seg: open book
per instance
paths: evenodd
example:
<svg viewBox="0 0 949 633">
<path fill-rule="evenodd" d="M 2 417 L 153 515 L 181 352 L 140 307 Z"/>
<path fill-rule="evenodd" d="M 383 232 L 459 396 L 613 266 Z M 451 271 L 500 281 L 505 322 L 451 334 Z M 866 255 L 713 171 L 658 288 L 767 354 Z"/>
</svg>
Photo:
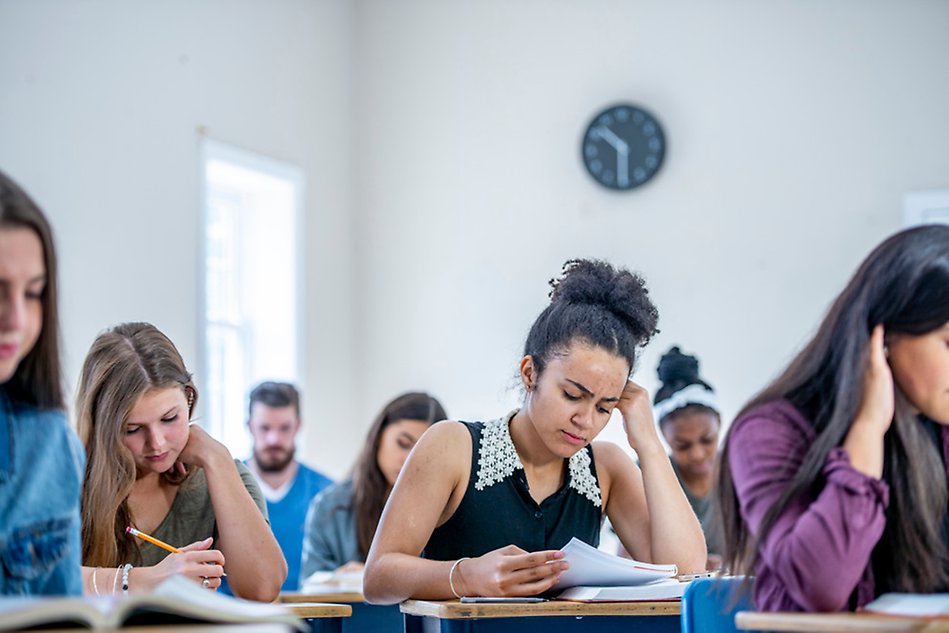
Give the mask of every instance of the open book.
<svg viewBox="0 0 949 633">
<path fill-rule="evenodd" d="M 285 606 L 244 600 L 207 590 L 181 577 L 171 577 L 150 593 L 108 597 L 0 597 L 0 631 L 20 630 L 27 627 L 109 629 L 142 624 L 212 623 L 284 623 L 301 630 L 306 628 L 302 621 Z"/>
<path fill-rule="evenodd" d="M 923 617 L 930 618 L 949 618 L 949 594 L 943 593 L 925 594 L 887 593 L 880 596 L 865 606 L 863 610 L 867 611 L 897 616 Z"/>
<path fill-rule="evenodd" d="M 554 585 L 553 589 L 564 589 L 578 585 L 591 586 L 629 586 L 640 585 L 668 578 L 674 578 L 677 574 L 677 567 L 673 565 L 660 565 L 641 562 L 616 556 L 597 549 L 574 537 L 561 551 L 565 554 L 564 558 L 569 564 L 569 569 L 563 573 L 558 583 Z"/>
</svg>

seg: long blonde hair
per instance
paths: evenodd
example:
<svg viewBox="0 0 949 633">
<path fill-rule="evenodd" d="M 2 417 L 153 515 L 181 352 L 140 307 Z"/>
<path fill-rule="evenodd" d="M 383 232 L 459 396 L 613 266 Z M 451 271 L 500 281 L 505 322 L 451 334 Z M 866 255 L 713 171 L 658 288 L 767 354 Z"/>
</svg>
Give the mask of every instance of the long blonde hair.
<svg viewBox="0 0 949 633">
<path fill-rule="evenodd" d="M 79 382 L 76 405 L 79 435 L 85 446 L 87 458 L 81 501 L 82 525 L 82 561 L 86 566 L 115 566 L 125 563 L 141 564 L 139 548 L 125 534 L 125 527 L 134 523 L 127 500 L 136 479 L 136 468 L 132 455 L 122 442 L 124 426 L 132 409 L 142 395 L 152 390 L 173 387 L 181 387 L 189 400 L 189 416 L 197 399 L 197 391 L 179 353 L 171 341 L 153 325 L 146 323 L 125 323 L 98 335 L 84 362 Z M 161 475 L 165 482 L 175 485 L 182 483 L 190 474 L 190 470 L 183 476 L 171 470 Z"/>
</svg>

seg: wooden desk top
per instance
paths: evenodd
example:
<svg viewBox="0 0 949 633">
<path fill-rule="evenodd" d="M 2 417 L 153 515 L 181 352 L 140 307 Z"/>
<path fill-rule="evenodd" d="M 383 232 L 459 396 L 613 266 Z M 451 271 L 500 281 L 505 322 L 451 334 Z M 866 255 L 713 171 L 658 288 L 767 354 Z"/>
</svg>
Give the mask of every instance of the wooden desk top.
<svg viewBox="0 0 949 633">
<path fill-rule="evenodd" d="M 96 629 L 104 631 L 114 631 L 124 633 L 154 633 L 158 631 L 178 633 L 297 633 L 295 629 L 289 625 L 274 623 L 253 623 L 251 624 L 199 624 L 165 625 L 158 627 L 151 625 L 128 627 L 122 627 L 115 629 Z M 56 630 L 44 630 L 44 633 L 77 633 L 75 628 Z"/>
<path fill-rule="evenodd" d="M 285 603 L 317 602 L 338 603 L 358 603 L 365 602 L 363 594 L 355 591 L 347 591 L 332 587 L 327 587 L 325 592 L 308 590 L 307 592 L 281 592 L 276 602 Z"/>
<path fill-rule="evenodd" d="M 536 603 L 461 603 L 457 600 L 441 601 L 407 600 L 401 604 L 400 608 L 403 613 L 419 616 L 426 616 L 444 619 L 461 619 L 542 616 L 612 616 L 617 615 L 640 616 L 664 616 L 680 614 L 680 601 L 583 603 L 555 600 Z"/>
<path fill-rule="evenodd" d="M 317 618 L 349 617 L 353 614 L 351 605 L 332 604 L 312 602 L 299 602 L 295 603 L 286 604 L 287 608 L 299 617 L 312 619 Z"/>
<path fill-rule="evenodd" d="M 937 620 L 921 618 L 902 617 L 863 613 L 780 613 L 738 612 L 735 617 L 736 626 L 739 630 L 762 631 L 792 631 L 806 633 L 845 633 L 859 631 L 868 631 L 892 633 L 949 633 L 949 620 Z"/>
</svg>

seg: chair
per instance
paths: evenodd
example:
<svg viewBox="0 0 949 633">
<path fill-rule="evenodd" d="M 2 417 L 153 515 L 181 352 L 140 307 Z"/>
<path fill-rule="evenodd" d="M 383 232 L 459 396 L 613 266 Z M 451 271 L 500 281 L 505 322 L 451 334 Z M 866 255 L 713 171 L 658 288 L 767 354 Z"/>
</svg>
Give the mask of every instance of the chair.
<svg viewBox="0 0 949 633">
<path fill-rule="evenodd" d="M 735 614 L 739 611 L 754 610 L 749 579 L 743 576 L 718 578 L 705 578 L 693 580 L 684 592 L 681 603 L 681 633 L 733 633 L 737 631 L 734 620 Z"/>
</svg>

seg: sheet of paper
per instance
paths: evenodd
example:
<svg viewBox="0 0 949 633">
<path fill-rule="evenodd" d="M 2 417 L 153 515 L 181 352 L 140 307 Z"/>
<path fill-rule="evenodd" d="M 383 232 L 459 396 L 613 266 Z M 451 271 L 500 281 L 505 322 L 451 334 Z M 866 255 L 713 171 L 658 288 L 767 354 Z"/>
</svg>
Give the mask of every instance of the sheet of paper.
<svg viewBox="0 0 949 633">
<path fill-rule="evenodd" d="M 623 558 L 603 552 L 574 537 L 562 550 L 565 554 L 564 558 L 569 564 L 569 568 L 554 587 L 560 589 L 580 585 L 605 586 L 634 586 L 676 576 L 678 571 L 675 565 L 656 565 Z"/>
</svg>

